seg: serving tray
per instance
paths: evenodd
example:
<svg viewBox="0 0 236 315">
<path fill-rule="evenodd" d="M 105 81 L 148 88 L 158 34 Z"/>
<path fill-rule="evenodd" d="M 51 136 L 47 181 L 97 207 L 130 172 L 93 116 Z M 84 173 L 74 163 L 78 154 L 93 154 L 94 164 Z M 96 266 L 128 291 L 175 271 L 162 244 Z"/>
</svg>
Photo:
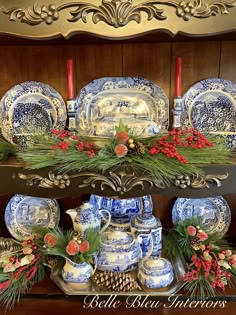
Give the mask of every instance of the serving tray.
<svg viewBox="0 0 236 315">
<path fill-rule="evenodd" d="M 80 289 L 73 289 L 62 279 L 61 274 L 61 269 L 57 268 L 52 269 L 50 276 L 51 280 L 67 295 L 104 295 L 104 296 L 113 294 L 120 295 L 126 295 L 130 296 L 132 295 L 165 296 L 169 296 L 177 293 L 184 286 L 184 282 L 182 279 L 183 275 L 188 271 L 187 265 L 181 253 L 179 253 L 174 257 L 166 256 L 167 259 L 169 259 L 173 266 L 174 272 L 174 280 L 171 285 L 165 288 L 159 289 L 151 289 L 140 286 L 143 290 L 139 290 L 130 292 L 120 292 L 106 291 L 102 290 L 92 282 L 87 283 L 84 287 L 80 287 Z M 129 273 L 135 278 L 137 274 L 136 270 Z"/>
</svg>

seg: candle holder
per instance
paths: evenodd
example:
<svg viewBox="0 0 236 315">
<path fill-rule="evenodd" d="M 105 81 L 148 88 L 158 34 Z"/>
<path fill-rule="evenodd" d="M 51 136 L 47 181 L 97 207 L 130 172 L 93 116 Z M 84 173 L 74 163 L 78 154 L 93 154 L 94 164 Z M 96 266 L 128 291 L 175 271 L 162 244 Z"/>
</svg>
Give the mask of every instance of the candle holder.
<svg viewBox="0 0 236 315">
<path fill-rule="evenodd" d="M 182 110 L 183 105 L 183 101 L 182 97 L 175 97 L 174 101 L 173 112 L 172 110 L 173 114 L 173 122 L 172 127 L 173 129 L 178 128 L 182 127 L 181 126 L 181 119 L 180 121 Z"/>
<path fill-rule="evenodd" d="M 75 108 L 75 99 L 67 99 L 67 115 L 68 119 L 67 128 L 71 131 L 75 131 L 76 129 L 76 121 L 75 117 L 76 113 Z"/>
</svg>

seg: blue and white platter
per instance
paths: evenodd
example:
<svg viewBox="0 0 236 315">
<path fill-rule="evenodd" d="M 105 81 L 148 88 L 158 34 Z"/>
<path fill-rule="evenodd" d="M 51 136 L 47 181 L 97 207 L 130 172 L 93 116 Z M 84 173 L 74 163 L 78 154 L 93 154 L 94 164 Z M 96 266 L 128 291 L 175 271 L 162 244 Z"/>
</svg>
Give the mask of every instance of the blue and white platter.
<svg viewBox="0 0 236 315">
<path fill-rule="evenodd" d="M 191 87 L 186 93 L 183 98 L 183 111 L 181 115 L 181 122 L 183 127 L 193 127 L 206 134 L 213 134 L 226 139 L 225 142 L 228 147 L 235 147 L 235 141 L 236 123 L 235 125 L 236 117 L 236 84 L 228 80 L 217 78 L 210 78 L 198 82 Z M 232 141 L 228 138 L 232 137 Z"/>
<path fill-rule="evenodd" d="M 112 137 L 115 133 L 115 126 L 119 125 L 120 119 L 132 130 L 133 134 L 143 137 L 152 136 L 162 132 L 167 131 L 169 123 L 169 100 L 162 89 L 151 81 L 140 77 L 105 77 L 93 81 L 83 88 L 76 99 L 76 127 L 80 134 L 95 137 Z"/>
<path fill-rule="evenodd" d="M 16 194 L 10 200 L 5 210 L 5 223 L 8 230 L 12 236 L 16 239 L 20 241 L 27 240 L 31 234 L 33 226 L 40 226 L 49 228 L 53 228 L 59 224 L 60 214 L 60 209 L 56 199 L 40 198 L 34 197 Z"/>
<path fill-rule="evenodd" d="M 32 132 L 36 131 L 45 133 L 50 131 L 52 129 L 64 129 L 67 117 L 65 102 L 61 96 L 55 89 L 48 85 L 41 82 L 33 81 L 28 81 L 16 85 L 6 92 L 0 101 L 1 123 L 2 134 L 7 141 L 13 143 L 15 138 L 28 135 Z"/>
<path fill-rule="evenodd" d="M 188 198 L 177 198 L 172 209 L 172 221 L 174 225 L 178 224 L 181 221 L 195 217 L 198 217 L 201 224 L 205 229 L 207 233 L 216 233 L 220 236 L 224 236 L 228 230 L 231 222 L 231 211 L 227 202 L 222 196 L 215 196 L 217 197 L 205 198 L 194 199 Z"/>
</svg>

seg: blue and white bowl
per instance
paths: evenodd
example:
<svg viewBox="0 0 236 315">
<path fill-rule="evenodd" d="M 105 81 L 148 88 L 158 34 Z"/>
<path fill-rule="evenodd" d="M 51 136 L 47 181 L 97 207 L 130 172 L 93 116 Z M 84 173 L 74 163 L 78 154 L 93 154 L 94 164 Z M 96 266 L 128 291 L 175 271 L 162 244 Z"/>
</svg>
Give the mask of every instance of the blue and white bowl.
<svg viewBox="0 0 236 315">
<path fill-rule="evenodd" d="M 164 258 L 154 257 L 150 257 L 140 262 L 138 272 L 138 278 L 141 284 L 148 288 L 155 289 L 159 289 L 164 288 L 168 286 L 173 282 L 174 278 L 173 266 L 172 265 L 168 259 Z"/>
<path fill-rule="evenodd" d="M 201 225 L 207 233 L 216 233 L 220 236 L 223 236 L 227 232 L 231 222 L 231 211 L 228 204 L 225 199 L 221 196 L 215 196 L 217 197 L 205 198 L 194 199 L 184 198 L 177 198 L 172 209 L 172 221 L 174 225 L 178 224 L 180 222 L 194 217 L 198 217 Z"/>
<path fill-rule="evenodd" d="M 90 203 L 94 205 L 96 209 L 101 210 L 99 209 L 104 209 L 108 210 L 111 214 L 112 218 L 117 218 L 128 219 L 128 220 L 136 216 L 141 213 L 152 213 L 153 204 L 152 203 L 152 199 L 151 195 L 144 196 L 142 197 L 123 199 L 118 199 L 109 197 L 105 197 L 92 194 L 90 197 L 89 202 Z"/>
</svg>

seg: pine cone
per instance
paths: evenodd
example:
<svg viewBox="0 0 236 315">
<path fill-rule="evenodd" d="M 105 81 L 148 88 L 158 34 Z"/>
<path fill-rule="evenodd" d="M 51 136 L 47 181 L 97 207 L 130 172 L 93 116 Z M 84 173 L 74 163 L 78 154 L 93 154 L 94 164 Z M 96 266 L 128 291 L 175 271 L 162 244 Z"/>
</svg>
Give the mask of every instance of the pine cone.
<svg viewBox="0 0 236 315">
<path fill-rule="evenodd" d="M 131 153 L 134 154 L 144 154 L 145 152 L 145 147 L 142 143 L 138 142 L 136 144 L 135 142 L 134 148 L 130 149 Z"/>
<path fill-rule="evenodd" d="M 119 273 L 115 272 L 107 272 L 103 272 L 97 273 L 92 277 L 92 281 L 102 289 L 105 289 L 109 291 L 122 292 L 128 292 L 137 290 L 141 290 L 140 286 L 138 285 L 137 281 L 132 278 L 131 275 L 123 272 Z"/>
<path fill-rule="evenodd" d="M 0 237 L 0 254 L 3 255 L 6 253 L 10 253 L 18 251 L 22 249 L 22 245 L 18 244 L 14 239 L 8 238 Z"/>
<path fill-rule="evenodd" d="M 190 241 L 191 245 L 194 250 L 198 250 L 202 247 L 200 247 L 201 243 L 201 241 L 198 236 L 192 236 L 194 237 L 190 237 Z"/>
</svg>

